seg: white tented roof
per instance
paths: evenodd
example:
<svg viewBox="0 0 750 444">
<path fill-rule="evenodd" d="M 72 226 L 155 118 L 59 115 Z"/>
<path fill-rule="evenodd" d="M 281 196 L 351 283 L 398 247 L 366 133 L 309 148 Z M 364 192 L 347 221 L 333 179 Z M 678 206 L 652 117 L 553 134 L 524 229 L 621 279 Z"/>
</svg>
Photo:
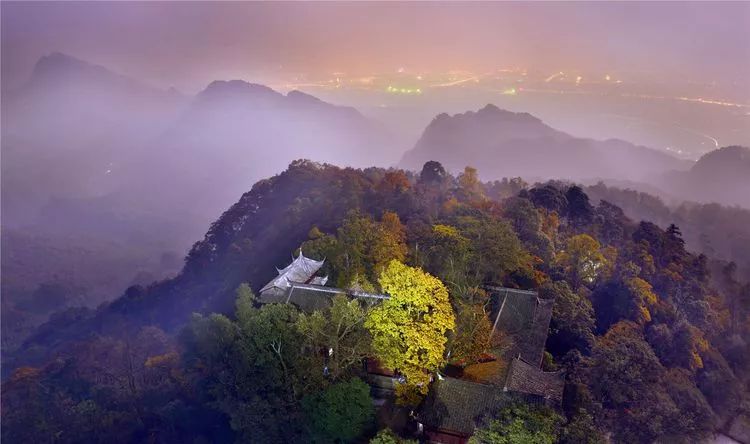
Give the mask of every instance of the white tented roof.
<svg viewBox="0 0 750 444">
<path fill-rule="evenodd" d="M 266 284 L 260 291 L 263 292 L 274 287 L 284 289 L 289 288 L 292 283 L 307 283 L 322 266 L 325 260 L 319 261 L 305 257 L 300 250 L 300 254 L 286 267 L 280 270 L 277 268 L 279 275 Z"/>
</svg>

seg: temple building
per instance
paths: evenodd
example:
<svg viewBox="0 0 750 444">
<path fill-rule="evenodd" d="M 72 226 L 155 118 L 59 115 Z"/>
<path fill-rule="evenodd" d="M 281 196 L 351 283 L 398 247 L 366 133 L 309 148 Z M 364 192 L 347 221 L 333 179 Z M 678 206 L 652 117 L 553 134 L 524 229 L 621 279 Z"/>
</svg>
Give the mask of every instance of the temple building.
<svg viewBox="0 0 750 444">
<path fill-rule="evenodd" d="M 282 269 L 277 269 L 278 275 L 261 288 L 258 299 L 262 303 L 280 303 L 293 304 L 303 311 L 308 312 L 323 309 L 330 306 L 333 297 L 337 294 L 344 294 L 350 297 L 355 297 L 366 303 L 375 303 L 388 297 L 387 295 L 377 294 L 351 289 L 344 289 L 326 286 L 328 276 L 315 276 L 325 263 L 325 259 L 320 261 L 305 257 L 301 250 L 298 255 L 289 265 Z"/>
<path fill-rule="evenodd" d="M 538 298 L 538 292 L 500 287 L 486 287 L 491 296 L 489 308 L 492 327 L 491 337 L 493 346 L 487 359 L 463 367 L 448 376 L 438 374 L 426 398 L 418 408 L 415 417 L 428 443 L 465 444 L 477 427 L 481 427 L 488 416 L 517 400 L 556 407 L 561 403 L 564 381 L 562 372 L 546 372 L 541 369 L 554 300 Z M 278 303 L 293 304 L 303 311 L 311 312 L 329 307 L 335 294 L 343 294 L 367 304 L 374 304 L 390 297 L 386 295 L 365 292 L 355 289 L 345 289 L 326 286 L 327 277 L 316 276 L 326 261 L 307 258 L 301 253 L 284 269 L 277 269 L 278 275 L 261 288 L 259 299 L 260 303 Z M 389 369 L 380 368 L 376 360 L 368 359 L 365 366 L 373 396 L 380 398 L 392 396 L 396 385 L 400 383 L 399 376 Z"/>
<path fill-rule="evenodd" d="M 504 407 L 516 401 L 556 407 L 562 402 L 564 380 L 562 371 L 546 372 L 541 367 L 552 311 L 553 299 L 539 299 L 537 292 L 499 287 L 486 287 L 491 292 L 490 309 L 490 319 L 492 323 L 492 342 L 497 349 L 491 351 L 496 358 L 467 366 L 452 377 L 441 377 L 431 385 L 430 391 L 417 412 L 417 419 L 423 428 L 427 443 L 465 444 L 477 427 L 481 427 L 488 417 Z"/>
<path fill-rule="evenodd" d="M 278 275 L 266 284 L 260 291 L 260 298 L 262 302 L 267 303 L 277 302 L 278 303 L 285 303 L 288 299 L 288 294 L 295 284 L 311 284 L 323 286 L 327 283 L 327 277 L 316 277 L 315 275 L 324 264 L 325 260 L 318 261 L 305 257 L 301 250 L 297 257 L 288 265 L 282 269 L 277 269 Z"/>
</svg>

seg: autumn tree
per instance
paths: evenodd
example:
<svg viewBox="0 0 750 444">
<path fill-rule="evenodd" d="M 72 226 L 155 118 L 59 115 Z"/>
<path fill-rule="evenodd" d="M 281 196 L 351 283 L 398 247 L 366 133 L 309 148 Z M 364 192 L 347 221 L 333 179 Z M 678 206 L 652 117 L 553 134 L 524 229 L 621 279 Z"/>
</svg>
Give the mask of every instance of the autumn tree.
<svg viewBox="0 0 750 444">
<path fill-rule="evenodd" d="M 606 264 L 606 259 L 600 248 L 601 247 L 598 241 L 587 234 L 580 234 L 571 237 L 566 241 L 565 249 L 558 254 L 555 259 L 555 264 L 560 267 L 569 281 L 575 289 L 584 284 L 589 285 L 593 283 L 601 273 Z"/>
<path fill-rule="evenodd" d="M 456 311 L 456 326 L 455 331 L 451 337 L 449 342 L 449 346 L 451 361 L 460 361 L 468 364 L 477 362 L 483 353 L 487 352 L 490 346 L 492 327 L 489 318 L 485 312 L 483 305 L 464 302 L 459 302 Z"/>
<path fill-rule="evenodd" d="M 611 325 L 623 319 L 628 319 L 641 324 L 646 324 L 652 321 L 652 313 L 659 301 L 650 283 L 634 274 L 636 269 L 627 270 L 627 263 L 625 269 L 619 276 L 604 283 L 595 289 L 591 297 L 596 309 L 597 324 L 600 330 L 605 331 Z"/>
<path fill-rule="evenodd" d="M 412 268 L 394 260 L 390 262 L 381 275 L 379 281 L 381 289 L 391 297 L 371 309 L 364 324 L 373 337 L 372 345 L 376 356 L 384 366 L 398 371 L 405 377 L 407 384 L 426 395 L 429 381 L 429 373 L 438 369 L 444 362 L 444 355 L 447 338 L 446 333 L 454 328 L 455 320 L 447 290 L 441 281 L 420 269 Z"/>
<path fill-rule="evenodd" d="M 370 251 L 372 266 L 373 277 L 379 275 L 391 260 L 404 261 L 407 253 L 405 227 L 401 222 L 399 216 L 393 212 L 387 211 L 383 213 L 380 222 L 375 225 L 375 230 L 372 236 Z"/>
<path fill-rule="evenodd" d="M 388 262 L 392 260 L 404 261 L 406 256 L 407 250 L 405 243 L 405 229 L 396 214 L 391 212 L 385 212 L 380 222 L 373 221 L 371 218 L 356 211 L 351 211 L 338 231 L 336 237 L 338 246 L 337 253 L 331 260 L 337 273 L 337 285 L 341 287 L 348 287 L 358 280 L 363 281 L 365 287 L 369 287 L 376 279 L 378 275 Z"/>
<path fill-rule="evenodd" d="M 463 172 L 457 176 L 458 187 L 458 191 L 462 199 L 463 200 L 469 202 L 478 202 L 485 199 L 483 185 L 478 177 L 477 169 L 469 166 L 466 166 Z"/>
<path fill-rule="evenodd" d="M 553 243 L 549 236 L 543 231 L 543 217 L 529 199 L 517 197 L 506 200 L 503 212 L 504 217 L 511 221 L 513 227 L 519 238 L 527 249 L 533 254 L 547 262 L 552 260 L 554 249 Z"/>
</svg>

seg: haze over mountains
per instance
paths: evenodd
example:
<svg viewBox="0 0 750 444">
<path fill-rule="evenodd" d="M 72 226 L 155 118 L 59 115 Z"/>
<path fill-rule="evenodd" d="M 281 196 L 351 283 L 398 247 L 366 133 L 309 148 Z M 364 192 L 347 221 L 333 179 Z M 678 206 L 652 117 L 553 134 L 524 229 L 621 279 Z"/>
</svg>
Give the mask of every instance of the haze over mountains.
<svg viewBox="0 0 750 444">
<path fill-rule="evenodd" d="M 726 205 L 738 205 L 750 209 L 750 148 L 739 146 L 727 146 L 703 155 L 688 171 L 675 171 L 664 176 L 659 184 L 668 192 L 682 196 L 687 200 L 693 200 L 701 202 L 714 202 Z"/>
<path fill-rule="evenodd" d="M 308 157 L 343 165 L 366 166 L 390 162 L 382 149 L 389 146 L 387 131 L 352 108 L 332 105 L 297 91 L 284 95 L 263 86 L 240 81 L 215 81 L 195 97 L 156 88 L 64 54 L 56 53 L 40 58 L 25 86 L 4 96 L 2 103 L 2 202 L 4 315 L 12 315 L 20 322 L 3 324 L 20 332 L 41 318 L 35 314 L 28 320 L 13 310 L 14 301 L 24 300 L 52 284 L 63 293 L 53 311 L 74 303 L 94 306 L 117 295 L 129 282 L 148 283 L 179 271 L 180 262 L 162 258 L 183 257 L 190 245 L 204 234 L 206 227 L 259 179 L 280 172 L 294 159 Z M 101 273 L 91 266 L 92 257 L 110 267 L 116 278 L 100 280 Z M 51 260 L 28 261 L 29 250 L 37 257 Z"/>
<path fill-rule="evenodd" d="M 178 220 L 200 219 L 182 239 L 195 239 L 212 218 L 259 178 L 282 169 L 294 158 L 311 157 L 344 165 L 364 166 L 380 163 L 382 147 L 388 146 L 386 131 L 351 108 L 334 106 L 297 91 L 284 95 L 265 87 L 240 81 L 216 81 L 195 97 L 187 97 L 173 90 L 162 91 L 66 55 L 56 53 L 39 60 L 28 83 L 3 101 L 3 204 L 5 223 L 13 226 L 38 222 L 39 213 L 55 218 L 59 226 L 70 216 L 60 211 L 63 206 L 75 207 L 77 212 L 97 207 L 98 217 L 131 217 L 137 213 L 158 219 L 174 210 Z"/>
<path fill-rule="evenodd" d="M 89 263 L 91 252 L 81 246 L 97 245 L 97 255 L 121 267 L 111 289 L 97 283 L 92 305 L 112 296 L 147 269 L 155 279 L 176 272 L 179 264 L 159 259 L 165 254 L 180 257 L 217 217 L 258 180 L 282 171 L 292 160 L 303 158 L 351 167 L 393 166 L 403 154 L 402 167 L 418 170 L 426 160 L 438 160 L 455 173 L 468 165 L 476 167 L 484 180 L 521 176 L 530 181 L 556 178 L 586 182 L 603 180 L 686 200 L 714 201 L 750 207 L 748 148 L 730 147 L 708 154 L 697 163 L 681 160 L 662 152 L 618 140 L 600 141 L 574 137 L 551 127 L 532 115 L 502 110 L 492 105 L 452 116 L 439 114 L 426 129 L 413 148 L 405 154 L 387 128 L 350 107 L 333 105 L 296 90 L 285 95 L 265 86 L 241 81 L 214 81 L 194 97 L 173 90 L 162 90 L 61 53 L 41 57 L 26 85 L 6 95 L 2 102 L 2 228 L 11 247 L 4 250 L 4 265 L 29 242 L 41 256 L 45 244 L 57 254 L 65 249 L 72 263 Z M 14 288 L 21 298 L 49 279 L 95 281 L 66 271 L 65 267 L 36 274 L 32 262 L 15 266 L 14 273 L 25 274 L 24 288 Z M 10 281 L 3 279 L 4 291 Z"/>
<path fill-rule="evenodd" d="M 134 218 L 148 217 L 168 225 L 174 220 L 196 220 L 179 242 L 193 240 L 213 218 L 259 178 L 282 170 L 292 159 L 307 158 L 348 166 L 391 166 L 400 155 L 387 129 L 351 108 L 333 105 L 296 90 L 284 95 L 267 87 L 240 81 L 215 81 L 193 98 L 172 90 L 164 91 L 63 54 L 55 53 L 40 59 L 26 85 L 3 101 L 3 199 L 4 223 L 10 226 L 26 225 L 54 217 L 60 229 L 81 228 L 82 217 L 70 218 L 63 209 L 69 207 L 80 213 L 88 208 L 98 217 L 125 218 L 130 228 Z M 485 180 L 519 176 L 529 179 L 607 180 L 646 183 L 685 199 L 718 200 L 717 193 L 700 185 L 714 177 L 727 181 L 748 171 L 747 161 L 720 160 L 729 153 L 710 154 L 711 165 L 690 170 L 693 162 L 677 159 L 665 153 L 619 140 L 599 141 L 574 137 L 552 128 L 530 114 L 514 113 L 489 105 L 479 111 L 436 116 L 400 165 L 415 170 L 428 160 L 438 160 L 454 172 L 468 165 L 476 166 Z M 721 203 L 749 205 L 739 190 L 736 196 L 724 199 Z M 134 233 L 117 233 L 128 238 Z"/>
<path fill-rule="evenodd" d="M 532 115 L 501 110 L 492 104 L 481 109 L 451 116 L 444 114 L 437 116 L 425 130 L 413 149 L 405 153 L 400 166 L 414 170 L 429 160 L 438 160 L 449 170 L 458 172 L 468 165 L 478 167 L 484 179 L 520 176 L 530 181 L 553 179 L 561 179 L 588 182 L 604 181 L 642 189 L 683 200 L 692 200 L 750 207 L 750 198 L 745 190 L 750 186 L 750 167 L 747 162 L 749 149 L 741 147 L 726 148 L 707 154 L 697 162 L 676 158 L 664 152 L 614 139 L 601 141 L 575 137 L 554 129 Z"/>
</svg>

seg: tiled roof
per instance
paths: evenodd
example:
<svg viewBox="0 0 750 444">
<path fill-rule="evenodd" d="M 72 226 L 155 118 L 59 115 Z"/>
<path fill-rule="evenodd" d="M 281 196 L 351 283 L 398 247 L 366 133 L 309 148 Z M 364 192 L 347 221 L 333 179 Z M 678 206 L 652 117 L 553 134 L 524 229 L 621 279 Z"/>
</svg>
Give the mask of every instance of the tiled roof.
<svg viewBox="0 0 750 444">
<path fill-rule="evenodd" d="M 561 371 L 555 372 L 544 372 L 538 367 L 529 364 L 520 359 L 514 359 L 511 363 L 509 368 L 505 387 L 507 390 L 534 395 L 537 395 L 553 401 L 558 404 L 562 402 L 564 383 L 563 375 Z"/>
<path fill-rule="evenodd" d="M 446 377 L 434 382 L 418 413 L 418 420 L 427 427 L 456 433 L 466 436 L 472 435 L 476 427 L 481 426 L 483 418 L 492 415 L 513 401 L 513 397 L 500 387 Z"/>
<path fill-rule="evenodd" d="M 498 287 L 491 287 L 491 318 L 493 322 L 493 335 L 504 336 L 509 346 L 504 354 L 507 359 L 515 358 L 519 356 L 526 361 L 541 365 L 545 345 L 548 333 L 549 323 L 551 318 L 553 300 L 539 299 L 536 292 Z"/>
<path fill-rule="evenodd" d="M 267 283 L 259 292 L 262 293 L 273 288 L 279 288 L 286 289 L 293 283 L 307 283 L 323 265 L 325 261 L 317 261 L 313 259 L 307 258 L 301 252 L 288 266 L 281 270 L 277 268 L 279 275 Z"/>
<path fill-rule="evenodd" d="M 377 294 L 358 291 L 348 290 L 320 285 L 299 283 L 291 283 L 287 289 L 281 289 L 277 287 L 273 287 L 266 291 L 262 292 L 259 299 L 261 303 L 289 303 L 295 305 L 301 310 L 307 312 L 311 312 L 324 309 L 328 307 L 332 304 L 333 297 L 337 294 L 344 294 L 350 297 L 355 298 L 366 304 L 373 304 L 389 297 L 386 295 Z"/>
<path fill-rule="evenodd" d="M 323 310 L 331 306 L 333 297 L 338 293 L 326 291 L 320 291 L 323 289 L 292 286 L 287 292 L 288 296 L 286 302 L 294 305 L 304 312 L 312 312 L 318 310 Z M 330 290 L 338 290 L 332 288 Z"/>
</svg>

